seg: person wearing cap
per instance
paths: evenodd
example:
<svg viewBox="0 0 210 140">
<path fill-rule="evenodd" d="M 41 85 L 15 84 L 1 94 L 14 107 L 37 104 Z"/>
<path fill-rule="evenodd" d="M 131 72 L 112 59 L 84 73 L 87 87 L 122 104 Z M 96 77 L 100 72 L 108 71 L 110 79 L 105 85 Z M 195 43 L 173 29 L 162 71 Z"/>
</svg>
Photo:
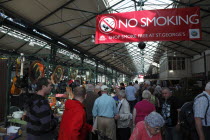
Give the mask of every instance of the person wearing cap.
<svg viewBox="0 0 210 140">
<path fill-rule="evenodd" d="M 145 117 L 144 121 L 138 122 L 129 140 L 162 140 L 162 139 L 160 132 L 162 126 L 163 128 L 164 122 L 165 122 L 163 118 L 159 113 L 155 112 L 151 112 L 148 116 Z"/>
<path fill-rule="evenodd" d="M 206 85 L 205 90 L 195 98 L 194 107 L 194 113 L 196 129 L 199 137 L 199 140 L 210 140 L 210 106 L 210 83 L 209 81 Z"/>
<path fill-rule="evenodd" d="M 94 92 L 100 96 L 101 96 L 101 89 L 102 83 L 98 83 L 95 87 Z"/>
<path fill-rule="evenodd" d="M 101 88 L 101 96 L 95 100 L 92 112 L 93 113 L 93 117 L 97 118 L 97 129 L 102 133 L 109 138 L 113 140 L 116 140 L 116 127 L 114 117 L 117 113 L 116 104 L 114 99 L 110 96 L 108 96 L 108 88 L 106 85 L 102 85 Z M 99 140 L 102 138 L 100 137 L 99 137 Z"/>
</svg>

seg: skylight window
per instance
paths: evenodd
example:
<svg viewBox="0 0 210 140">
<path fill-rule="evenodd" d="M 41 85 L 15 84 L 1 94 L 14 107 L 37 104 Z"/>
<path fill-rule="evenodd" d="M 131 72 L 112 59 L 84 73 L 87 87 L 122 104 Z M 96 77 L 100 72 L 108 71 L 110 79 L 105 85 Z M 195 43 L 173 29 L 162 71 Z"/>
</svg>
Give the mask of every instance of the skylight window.
<svg viewBox="0 0 210 140">
<path fill-rule="evenodd" d="M 137 72 L 139 73 L 143 73 L 147 72 L 150 66 L 151 65 L 155 65 L 153 66 L 159 67 L 159 64 L 153 61 L 154 60 L 153 55 L 154 57 L 155 53 L 157 50 L 158 44 L 161 42 L 144 42 L 146 43 L 146 47 L 143 51 L 138 48 L 138 42 L 133 42 L 135 43 L 125 43 L 126 48 L 130 55 L 133 61 Z M 135 8 L 134 1 L 130 0 L 123 0 L 125 1 L 119 0 L 104 0 L 107 4 L 105 5 L 111 6 L 110 7 L 121 1 L 122 2 L 113 7 L 109 11 L 109 13 L 116 13 L 129 12 L 137 10 L 153 10 L 158 9 L 173 8 L 173 1 L 169 0 L 136 0 L 136 6 Z"/>
</svg>

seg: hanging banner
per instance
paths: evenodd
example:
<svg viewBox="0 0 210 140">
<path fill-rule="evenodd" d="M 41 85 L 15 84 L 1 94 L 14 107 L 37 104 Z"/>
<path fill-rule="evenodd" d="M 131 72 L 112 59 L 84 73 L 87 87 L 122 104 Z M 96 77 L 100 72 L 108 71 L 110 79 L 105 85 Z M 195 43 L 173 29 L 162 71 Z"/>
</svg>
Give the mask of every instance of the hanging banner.
<svg viewBox="0 0 210 140">
<path fill-rule="evenodd" d="M 194 7 L 192 8 L 178 8 L 172 9 L 150 10 L 136 11 L 132 12 L 108 14 L 98 15 L 96 19 L 96 29 L 95 42 L 96 44 L 107 43 L 118 43 L 131 42 L 154 41 L 165 41 L 188 40 L 201 40 L 201 34 L 200 11 L 200 7 Z"/>
</svg>

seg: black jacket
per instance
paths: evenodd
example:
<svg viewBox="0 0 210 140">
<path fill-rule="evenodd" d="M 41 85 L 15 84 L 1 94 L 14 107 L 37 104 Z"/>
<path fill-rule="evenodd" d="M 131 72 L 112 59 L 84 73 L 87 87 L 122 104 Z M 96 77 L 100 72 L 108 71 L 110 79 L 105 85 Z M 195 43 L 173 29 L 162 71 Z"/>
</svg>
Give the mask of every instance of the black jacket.
<svg viewBox="0 0 210 140">
<path fill-rule="evenodd" d="M 160 101 L 160 106 L 161 108 L 159 112 L 163 117 L 164 118 L 166 122 L 165 123 L 167 127 L 172 127 L 176 126 L 176 125 L 178 121 L 178 113 L 177 108 L 178 110 L 181 106 L 181 104 L 177 98 L 173 96 L 170 97 L 170 98 L 166 100 L 166 99 L 161 98 Z"/>
</svg>

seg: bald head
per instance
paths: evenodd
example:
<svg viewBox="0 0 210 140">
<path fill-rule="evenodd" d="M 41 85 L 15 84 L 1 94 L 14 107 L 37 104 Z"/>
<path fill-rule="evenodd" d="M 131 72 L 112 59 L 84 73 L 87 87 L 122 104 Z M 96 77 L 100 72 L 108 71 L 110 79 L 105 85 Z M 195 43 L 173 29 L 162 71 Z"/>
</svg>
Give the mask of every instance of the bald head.
<svg viewBox="0 0 210 140">
<path fill-rule="evenodd" d="M 84 98 L 86 94 L 86 92 L 85 88 L 81 87 L 77 87 L 75 88 L 73 93 L 75 97 L 77 97 Z"/>
</svg>

